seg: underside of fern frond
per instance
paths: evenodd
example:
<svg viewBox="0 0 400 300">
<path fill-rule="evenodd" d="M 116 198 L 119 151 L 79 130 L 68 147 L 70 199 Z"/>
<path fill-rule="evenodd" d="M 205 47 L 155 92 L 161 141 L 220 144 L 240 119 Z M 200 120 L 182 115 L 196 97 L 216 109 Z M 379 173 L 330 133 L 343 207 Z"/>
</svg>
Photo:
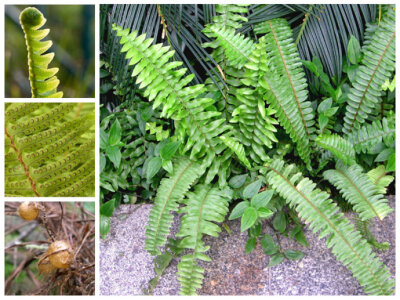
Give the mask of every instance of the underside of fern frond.
<svg viewBox="0 0 400 300">
<path fill-rule="evenodd" d="M 373 113 L 377 105 L 381 102 L 382 86 L 384 82 L 392 77 L 395 67 L 395 12 L 393 8 L 389 8 L 382 18 L 378 26 L 373 27 L 374 33 L 369 39 L 367 47 L 363 47 L 363 57 L 361 64 L 358 68 L 353 82 L 353 86 L 348 93 L 347 100 L 346 115 L 345 113 L 343 132 L 350 135 L 354 130 L 358 130 L 372 112 Z"/>
<path fill-rule="evenodd" d="M 29 75 L 30 84 L 31 86 L 32 98 L 62 98 L 64 92 L 57 92 L 59 81 L 55 75 L 58 72 L 58 68 L 53 68 L 47 69 L 54 56 L 54 53 L 43 54 L 52 46 L 52 40 L 40 41 L 47 36 L 50 30 L 48 29 L 40 29 L 46 22 L 46 20 L 41 12 L 37 9 L 33 7 L 28 7 L 23 10 L 20 15 L 20 22 L 24 32 L 28 55 Z"/>
<path fill-rule="evenodd" d="M 315 131 L 314 111 L 311 106 L 311 102 L 307 100 L 308 94 L 305 74 L 295 45 L 292 38 L 293 34 L 286 20 L 282 19 L 273 19 L 264 23 L 268 60 L 269 61 L 268 70 L 260 83 L 265 89 L 264 99 L 276 110 L 280 123 L 295 142 L 296 142 L 299 154 L 306 164 L 310 165 L 310 155 L 311 151 L 310 142 Z"/>
<path fill-rule="evenodd" d="M 194 192 L 189 192 L 183 202 L 185 205 L 179 212 L 184 214 L 181 220 L 181 226 L 177 236 L 183 238 L 180 243 L 180 247 L 190 249 L 191 253 L 183 256 L 178 266 L 178 279 L 181 284 L 181 294 L 186 295 L 196 295 L 196 288 L 201 288 L 203 279 L 203 275 L 204 269 L 198 266 L 196 260 L 210 261 L 210 258 L 204 254 L 210 247 L 204 245 L 202 238 L 205 234 L 216 237 L 221 230 L 214 222 L 223 222 L 228 211 L 228 207 L 229 197 L 222 191 L 210 185 L 197 185 Z"/>
<path fill-rule="evenodd" d="M 169 178 L 165 178 L 162 180 L 157 192 L 157 195 L 154 201 L 154 205 L 151 211 L 146 229 L 146 234 L 145 249 L 152 255 L 157 255 L 161 253 L 159 247 L 161 247 L 166 243 L 167 239 L 173 219 L 171 212 L 178 210 L 179 203 L 183 198 L 193 183 L 202 175 L 203 171 L 199 164 L 195 163 L 184 157 L 182 157 L 177 159 L 173 169 L 174 173 Z"/>
<path fill-rule="evenodd" d="M 371 247 L 362 237 L 359 232 L 354 230 L 354 226 L 350 222 L 340 211 L 340 208 L 329 199 L 329 194 L 316 188 L 316 184 L 297 171 L 295 165 L 291 165 L 285 166 L 284 161 L 277 159 L 266 167 L 266 179 L 268 184 L 296 210 L 314 232 L 320 232 L 320 238 L 327 237 L 327 245 L 338 259 L 352 272 L 354 276 L 364 288 L 365 292 L 369 294 L 382 295 L 393 294 L 394 281 L 390 277 L 390 273 L 387 269 L 372 251 Z"/>
<path fill-rule="evenodd" d="M 7 103 L 5 113 L 5 192 L 7 196 L 94 196 L 95 163 L 94 158 L 94 104 L 76 103 Z"/>
<path fill-rule="evenodd" d="M 387 199 L 383 197 L 383 195 L 377 192 L 376 186 L 370 180 L 367 174 L 363 172 L 362 167 L 356 164 L 349 167 L 340 162 L 336 163 L 336 169 L 328 170 L 323 173 L 324 178 L 337 187 L 342 194 L 344 198 L 352 204 L 355 211 L 359 213 L 361 220 L 365 220 L 376 217 L 380 220 L 393 211 L 387 203 Z"/>
</svg>

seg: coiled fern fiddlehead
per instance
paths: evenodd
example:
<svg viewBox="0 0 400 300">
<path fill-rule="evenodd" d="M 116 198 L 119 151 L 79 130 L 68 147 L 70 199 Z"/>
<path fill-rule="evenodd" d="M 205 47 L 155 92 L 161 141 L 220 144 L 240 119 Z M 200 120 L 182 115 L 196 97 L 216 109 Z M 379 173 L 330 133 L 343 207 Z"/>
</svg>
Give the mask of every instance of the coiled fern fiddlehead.
<svg viewBox="0 0 400 300">
<path fill-rule="evenodd" d="M 46 20 L 41 12 L 37 9 L 33 7 L 28 7 L 23 10 L 20 15 L 20 23 L 24 32 L 28 55 L 29 77 L 31 88 L 32 98 L 62 98 L 64 92 L 56 92 L 60 81 L 55 75 L 59 69 L 57 68 L 47 68 L 54 56 L 54 53 L 43 54 L 52 46 L 52 40 L 40 41 L 47 36 L 50 31 L 49 29 L 40 29 L 46 22 Z"/>
</svg>

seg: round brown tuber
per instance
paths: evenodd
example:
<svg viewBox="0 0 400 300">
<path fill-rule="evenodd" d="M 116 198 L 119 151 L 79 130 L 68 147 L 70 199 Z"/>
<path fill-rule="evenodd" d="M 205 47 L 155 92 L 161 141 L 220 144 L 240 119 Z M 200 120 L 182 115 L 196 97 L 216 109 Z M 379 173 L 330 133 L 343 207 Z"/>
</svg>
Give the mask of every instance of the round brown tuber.
<svg viewBox="0 0 400 300">
<path fill-rule="evenodd" d="M 56 267 L 55 267 L 50 263 L 49 258 L 47 253 L 45 253 L 40 256 L 40 257 L 37 264 L 39 272 L 42 274 L 47 275 L 51 273 L 55 270 L 56 270 Z"/>
<path fill-rule="evenodd" d="M 19 216 L 23 219 L 29 221 L 36 219 L 39 213 L 39 210 L 37 205 L 35 202 L 31 202 L 27 201 L 25 202 L 24 202 L 19 206 L 18 211 Z"/>
<path fill-rule="evenodd" d="M 56 241 L 52 243 L 49 247 L 48 252 L 50 262 L 54 267 L 64 269 L 64 268 L 68 268 L 72 262 L 73 258 L 73 252 L 71 247 L 69 243 L 68 242 L 64 240 L 59 240 L 61 241 Z"/>
</svg>

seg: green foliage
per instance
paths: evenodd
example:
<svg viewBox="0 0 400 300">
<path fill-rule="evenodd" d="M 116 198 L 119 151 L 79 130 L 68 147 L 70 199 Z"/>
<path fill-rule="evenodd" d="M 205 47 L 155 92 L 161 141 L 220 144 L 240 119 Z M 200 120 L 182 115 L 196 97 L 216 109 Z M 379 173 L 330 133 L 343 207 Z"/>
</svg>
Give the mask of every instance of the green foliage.
<svg viewBox="0 0 400 300">
<path fill-rule="evenodd" d="M 349 167 L 339 162 L 336 166 L 336 169 L 328 170 L 323 173 L 324 178 L 329 181 L 335 186 L 337 187 L 347 201 L 352 204 L 355 211 L 359 213 L 360 218 L 362 221 L 377 217 L 380 221 L 393 210 L 388 206 L 386 197 L 385 199 L 381 193 L 378 193 L 375 185 L 363 171 L 359 165 L 355 164 Z"/>
<path fill-rule="evenodd" d="M 343 130 L 346 134 L 350 134 L 361 126 L 376 107 L 382 102 L 381 95 L 382 85 L 391 78 L 395 68 L 395 10 L 390 6 L 380 21 L 379 26 L 374 27 L 374 30 L 370 34 L 367 46 L 363 47 L 362 52 L 363 57 L 360 65 L 357 69 L 353 82 L 353 86 L 347 96 L 347 104 Z"/>
<path fill-rule="evenodd" d="M 126 58 L 131 60 L 129 64 L 136 65 L 131 76 L 137 76 L 136 83 L 141 88 L 145 88 L 143 95 L 153 102 L 153 110 L 162 105 L 160 117 L 167 117 L 176 121 L 176 130 L 181 139 L 186 141 L 183 154 L 190 150 L 190 159 L 205 159 L 204 165 L 208 166 L 212 164 L 211 169 L 217 172 L 226 157 L 215 157 L 227 148 L 219 137 L 231 128 L 220 116 L 222 114 L 214 109 L 214 99 L 201 97 L 206 90 L 204 85 L 187 86 L 193 79 L 193 75 L 183 76 L 186 72 L 185 68 L 175 69 L 183 63 L 179 62 L 168 62 L 174 53 L 169 47 L 164 47 L 160 44 L 152 45 L 153 39 L 145 39 L 145 35 L 137 36 L 137 32 L 129 33 L 128 29 L 123 30 L 120 26 L 114 26 L 118 36 L 121 36 L 122 52 L 127 52 Z M 210 172 L 208 182 L 216 175 Z M 231 152 L 225 154 L 230 157 Z M 221 171 L 226 170 L 227 165 Z"/>
<path fill-rule="evenodd" d="M 386 105 L 379 111 L 375 106 L 363 127 L 343 136 L 343 119 L 349 106 L 346 102 L 357 80 L 357 63 L 366 64 L 368 54 L 359 35 L 350 38 L 347 49 L 349 65 L 345 64 L 343 79 L 339 82 L 337 77 L 329 77 L 319 57 L 301 60 L 293 38 L 293 32 L 287 20 L 270 18 L 261 22 L 247 23 L 247 7 L 218 5 L 213 21 L 202 28 L 198 41 L 211 52 L 205 63 L 217 63 L 213 73 L 200 84 L 194 83 L 194 74 L 187 75 L 188 71 L 171 50 L 175 42 L 169 37 L 163 45 L 143 34 L 114 25 L 113 28 L 127 60 L 124 66 L 132 75 L 137 96 L 132 104 L 151 103 L 154 119 L 147 118 L 143 131 L 149 130 L 158 143 L 149 156 L 146 152 L 141 175 L 150 190 L 158 189 L 146 231 L 146 248 L 151 255 L 166 256 L 165 261 L 170 262 L 171 258 L 165 247 L 174 215 L 182 219 L 177 241 L 179 250 L 185 253 L 178 266 L 182 294 L 195 294 L 202 284 L 204 270 L 198 265 L 198 260 L 210 261 L 205 252 L 209 249 L 202 241 L 202 235 L 216 236 L 220 229 L 215 223 L 223 222 L 230 198 L 236 200 L 228 220 L 240 219 L 242 232 L 247 231 L 246 254 L 254 250 L 259 240 L 266 255 L 271 255 L 269 266 L 277 265 L 285 260 L 303 259 L 304 253 L 291 249 L 282 249 L 279 236 L 285 235 L 308 248 L 308 243 L 303 232 L 304 222 L 315 232 L 320 232 L 320 238 L 328 237 L 327 244 L 337 258 L 346 265 L 369 294 L 391 294 L 393 287 L 390 273 L 375 256 L 364 233 L 357 231 L 341 211 L 341 207 L 347 206 L 359 214 L 360 220 L 368 220 L 374 216 L 383 219 L 391 210 L 381 192 L 389 183 L 389 177 L 379 181 L 382 170 L 377 170 L 368 176 L 366 172 L 378 163 L 386 162 L 385 174 L 394 170 L 394 123 L 392 108 Z M 119 138 L 119 126 L 124 130 L 120 119 L 111 123 L 103 140 L 110 144 L 110 138 L 124 156 L 126 142 Z M 266 223 L 275 233 L 278 244 L 269 235 L 262 235 L 262 227 Z M 391 92 L 383 93 L 382 83 L 378 89 L 388 103 L 394 103 Z M 156 179 L 164 177 L 163 169 L 169 173 L 158 188 Z M 304 66 L 310 71 L 311 84 L 307 84 Z M 380 64 L 376 71 L 385 73 L 386 65 Z M 334 159 L 339 161 L 335 170 L 329 170 Z M 367 34 L 373 36 L 375 31 L 380 29 L 371 27 Z M 257 23 L 255 31 L 249 32 L 250 25 Z M 337 189 L 323 181 L 322 177 L 328 179 Z M 331 195 L 342 206 L 337 206 L 330 198 Z M 216 73 L 222 76 L 223 81 L 218 81 Z M 146 108 L 141 115 L 148 115 Z M 109 157 L 111 166 L 115 161 Z M 146 185 L 140 182 L 141 189 Z"/>
<path fill-rule="evenodd" d="M 83 197 L 94 196 L 94 120 L 94 104 L 73 103 L 7 103 L 5 111 L 5 192 L 7 196 L 85 196 Z"/>
<path fill-rule="evenodd" d="M 307 222 L 314 233 L 320 231 L 319 238 L 328 237 L 327 245 L 338 259 L 345 263 L 350 270 L 364 288 L 367 293 L 374 294 L 391 294 L 394 283 L 390 278 L 390 273 L 375 256 L 367 242 L 363 239 L 358 231 L 354 231 L 354 227 L 347 218 L 344 218 L 338 207 L 329 199 L 329 194 L 316 188 L 316 184 L 306 177 L 297 172 L 294 165 L 285 166 L 283 160 L 276 160 L 266 167 L 266 181 L 298 212 L 299 216 Z"/>
<path fill-rule="evenodd" d="M 54 56 L 54 53 L 43 54 L 52 46 L 52 40 L 40 41 L 47 36 L 50 30 L 48 29 L 40 29 L 46 22 L 46 20 L 40 11 L 33 7 L 28 7 L 23 10 L 20 15 L 20 22 L 25 35 L 25 37 L 28 54 L 29 78 L 31 86 L 32 98 L 62 98 L 63 94 L 62 92 L 57 92 L 59 81 L 55 75 L 58 71 L 58 68 L 47 69 Z"/>
</svg>

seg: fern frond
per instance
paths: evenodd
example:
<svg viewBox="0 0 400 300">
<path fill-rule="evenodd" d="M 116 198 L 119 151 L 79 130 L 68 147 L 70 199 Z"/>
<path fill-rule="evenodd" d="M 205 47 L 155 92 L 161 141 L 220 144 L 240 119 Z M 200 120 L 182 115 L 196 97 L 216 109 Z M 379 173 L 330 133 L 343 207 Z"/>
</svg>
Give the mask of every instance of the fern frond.
<svg viewBox="0 0 400 300">
<path fill-rule="evenodd" d="M 374 27 L 375 33 L 371 36 L 367 47 L 363 49 L 363 57 L 361 64 L 357 70 L 353 84 L 347 96 L 348 98 L 344 120 L 343 132 L 350 135 L 355 129 L 359 129 L 368 117 L 375 109 L 378 104 L 382 101 L 381 96 L 382 86 L 386 80 L 391 78 L 395 67 L 395 11 L 390 7 L 378 26 Z"/>
<path fill-rule="evenodd" d="M 347 139 L 353 144 L 354 148 L 357 153 L 367 153 L 377 145 L 383 142 L 386 146 L 391 147 L 391 145 L 395 139 L 395 122 L 394 118 L 384 118 L 381 120 L 376 120 L 370 124 L 365 124 L 358 129 L 354 130 L 348 135 Z"/>
<path fill-rule="evenodd" d="M 338 206 L 329 199 L 329 194 L 317 188 L 315 183 L 295 171 L 295 165 L 285 166 L 283 160 L 276 160 L 267 166 L 266 173 L 267 183 L 297 211 L 300 217 L 304 219 L 309 225 L 313 232 L 320 232 L 319 238 L 328 236 L 327 245 L 335 256 L 352 272 L 354 276 L 364 288 L 365 292 L 369 294 L 378 294 L 385 295 L 393 293 L 394 282 L 390 277 L 390 273 L 387 269 L 372 251 L 370 246 L 361 236 L 359 232 L 354 230 L 354 227 L 347 218 L 343 217 Z"/>
<path fill-rule="evenodd" d="M 347 165 L 353 165 L 356 161 L 355 156 L 355 152 L 352 144 L 340 136 L 336 134 L 324 134 L 316 138 L 316 144 L 325 149 L 331 152 L 336 157 L 341 160 Z"/>
<path fill-rule="evenodd" d="M 156 255 L 161 254 L 159 247 L 163 246 L 166 242 L 173 219 L 173 216 L 170 212 L 178 210 L 178 203 L 182 200 L 192 184 L 201 176 L 204 170 L 197 164 L 184 157 L 180 157 L 174 164 L 173 169 L 173 174 L 168 178 L 164 178 L 161 182 L 157 192 L 157 195 L 154 201 L 154 205 L 151 211 L 146 229 L 146 234 L 145 249 L 152 255 Z"/>
<path fill-rule="evenodd" d="M 94 132 L 95 111 L 92 103 L 37 103 L 28 106 L 24 103 L 14 103 L 6 108 L 5 129 L 6 137 L 5 164 L 6 174 L 5 178 L 6 194 L 17 196 L 94 196 L 94 149 L 95 145 Z"/>
<path fill-rule="evenodd" d="M 33 7 L 28 7 L 23 10 L 20 15 L 20 23 L 25 34 L 25 38 L 28 54 L 29 78 L 31 86 L 32 98 L 62 98 L 64 92 L 57 92 L 59 81 L 55 75 L 58 71 L 58 68 L 53 68 L 47 69 L 54 56 L 54 53 L 43 54 L 52 46 L 52 40 L 40 41 L 47 36 L 50 30 L 46 29 L 39 30 L 46 22 L 46 20 L 41 12 L 37 9 Z"/>
<path fill-rule="evenodd" d="M 191 249 L 191 253 L 182 257 L 181 261 L 178 265 L 178 279 L 181 284 L 181 289 L 180 293 L 184 295 L 192 295 L 196 294 L 196 289 L 201 288 L 204 270 L 196 264 L 196 260 L 210 261 L 210 258 L 204 254 L 210 247 L 204 245 L 202 238 L 205 234 L 216 237 L 221 230 L 214 222 L 223 222 L 228 211 L 228 203 L 230 199 L 226 196 L 224 192 L 209 185 L 197 185 L 194 192 L 189 192 L 183 202 L 185 205 L 179 212 L 184 214 L 181 219 L 181 226 L 177 236 L 183 238 L 179 246 L 183 248 Z"/>
<path fill-rule="evenodd" d="M 384 195 L 387 191 L 387 186 L 394 180 L 394 176 L 389 175 L 388 176 L 386 172 L 386 168 L 384 165 L 380 165 L 374 169 L 371 169 L 367 174 L 372 183 L 374 184 L 377 190 L 377 192 Z"/>
<path fill-rule="evenodd" d="M 129 33 L 129 29 L 124 30 L 119 26 L 114 25 L 113 28 L 121 38 L 120 42 L 123 46 L 121 52 L 127 52 L 126 58 L 130 60 L 129 65 L 135 65 L 131 76 L 137 76 L 136 82 L 140 89 L 144 89 L 143 96 L 148 97 L 149 101 L 153 101 L 153 109 L 162 105 L 161 117 L 171 118 L 176 121 L 176 126 L 182 140 L 188 137 L 183 152 L 191 150 L 190 159 L 199 159 L 204 157 L 208 151 L 218 154 L 225 149 L 220 147 L 225 146 L 218 137 L 232 128 L 220 117 L 221 113 L 214 108 L 214 99 L 202 97 L 206 90 L 204 85 L 186 86 L 193 80 L 193 75 L 185 76 L 186 68 L 177 69 L 183 62 L 168 62 L 175 52 L 160 44 L 152 45 L 153 39 L 145 39 L 145 35 L 138 36 L 136 31 Z"/>
<path fill-rule="evenodd" d="M 269 63 L 268 70 L 260 81 L 261 86 L 265 89 L 264 99 L 277 111 L 277 116 L 281 124 L 296 143 L 299 154 L 305 163 L 310 167 L 310 156 L 311 150 L 310 141 L 315 131 L 313 110 L 311 106 L 311 102 L 307 101 L 307 87 L 305 75 L 297 50 L 292 38 L 293 34 L 286 20 L 280 19 L 265 21 L 266 40 L 268 59 Z"/>
<path fill-rule="evenodd" d="M 249 57 L 255 46 L 252 40 L 239 33 L 236 33 L 234 29 L 222 26 L 219 24 L 210 24 L 205 27 L 203 31 L 207 36 L 211 38 L 215 38 L 219 43 L 212 43 L 203 44 L 203 46 L 216 48 L 218 45 L 222 48 L 229 64 L 237 68 L 241 68 L 249 59 Z"/>
<path fill-rule="evenodd" d="M 383 195 L 377 192 L 375 185 L 370 180 L 367 174 L 363 172 L 362 167 L 356 164 L 349 167 L 339 162 L 336 165 L 336 169 L 328 170 L 323 173 L 324 178 L 327 180 L 337 188 L 346 200 L 352 204 L 354 209 L 360 216 L 361 220 L 367 220 L 376 217 L 380 220 L 393 211 L 387 203 L 387 199 L 383 197 Z"/>
<path fill-rule="evenodd" d="M 292 99 L 292 103 L 296 104 L 302 125 L 309 139 L 315 131 L 314 111 L 311 106 L 311 102 L 307 100 L 308 94 L 306 78 L 298 52 L 292 38 L 293 34 L 289 25 L 285 19 L 274 19 L 272 20 L 266 21 L 267 34 L 266 35 L 268 57 L 271 63 L 270 70 L 278 76 L 282 76 L 285 80 L 288 90 L 288 96 Z M 265 74 L 268 77 L 270 73 Z"/>
</svg>

